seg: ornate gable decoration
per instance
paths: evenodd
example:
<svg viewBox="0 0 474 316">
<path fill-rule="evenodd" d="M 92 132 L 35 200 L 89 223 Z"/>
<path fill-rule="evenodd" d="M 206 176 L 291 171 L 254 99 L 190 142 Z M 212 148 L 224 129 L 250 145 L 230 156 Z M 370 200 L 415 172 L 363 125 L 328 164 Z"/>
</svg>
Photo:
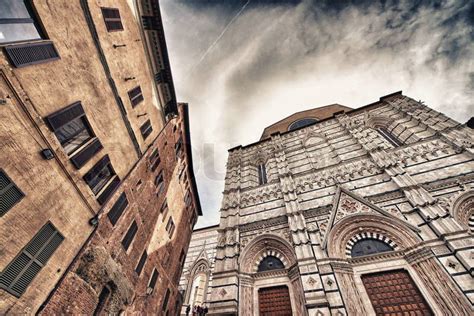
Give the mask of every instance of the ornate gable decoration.
<svg viewBox="0 0 474 316">
<path fill-rule="evenodd" d="M 418 229 L 405 221 L 386 211 L 363 198 L 341 187 L 338 187 L 334 199 L 330 217 L 328 222 L 320 226 L 321 233 L 323 241 L 322 246 L 324 250 L 327 245 L 327 237 L 333 226 L 346 217 L 349 216 L 361 213 L 371 213 L 386 216 L 400 222 L 401 221 L 413 230 L 418 232 Z"/>
</svg>

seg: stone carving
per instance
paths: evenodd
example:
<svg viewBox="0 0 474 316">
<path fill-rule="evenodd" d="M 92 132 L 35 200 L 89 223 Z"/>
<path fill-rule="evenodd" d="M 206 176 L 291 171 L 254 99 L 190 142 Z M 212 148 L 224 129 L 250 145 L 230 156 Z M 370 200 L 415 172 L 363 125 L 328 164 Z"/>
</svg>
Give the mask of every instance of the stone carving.
<svg viewBox="0 0 474 316">
<path fill-rule="evenodd" d="M 227 295 L 227 291 L 225 289 L 221 289 L 219 292 L 219 296 L 221 297 L 225 297 L 223 296 Z"/>
</svg>

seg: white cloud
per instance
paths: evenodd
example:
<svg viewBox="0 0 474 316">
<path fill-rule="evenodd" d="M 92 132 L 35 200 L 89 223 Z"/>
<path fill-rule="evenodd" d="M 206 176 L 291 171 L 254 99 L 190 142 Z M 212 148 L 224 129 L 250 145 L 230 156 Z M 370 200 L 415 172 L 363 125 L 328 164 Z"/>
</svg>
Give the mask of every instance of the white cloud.
<svg viewBox="0 0 474 316">
<path fill-rule="evenodd" d="M 463 123 L 474 113 L 474 67 L 473 62 L 474 50 L 472 25 L 467 24 L 469 2 L 449 1 L 437 7 L 433 5 L 413 5 L 409 2 L 393 5 L 348 6 L 341 10 L 318 5 L 311 1 L 304 1 L 297 5 L 249 5 L 201 63 L 196 63 L 241 7 L 227 7 L 219 4 L 202 6 L 197 2 L 191 4 L 174 0 L 162 1 L 162 11 L 175 84 L 179 101 L 190 102 L 191 130 L 197 179 L 204 215 L 199 222 L 199 227 L 218 223 L 227 155 L 227 149 L 239 144 L 245 144 L 257 141 L 265 127 L 297 111 L 333 103 L 338 103 L 355 108 L 376 101 L 380 96 L 400 90 L 406 95 L 415 98 Z"/>
</svg>

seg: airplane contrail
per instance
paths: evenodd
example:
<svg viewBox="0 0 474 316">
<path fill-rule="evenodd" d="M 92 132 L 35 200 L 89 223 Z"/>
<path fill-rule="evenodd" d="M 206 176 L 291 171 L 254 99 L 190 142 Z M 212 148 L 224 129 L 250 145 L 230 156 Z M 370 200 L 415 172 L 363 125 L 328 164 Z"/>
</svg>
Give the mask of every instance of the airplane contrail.
<svg viewBox="0 0 474 316">
<path fill-rule="evenodd" d="M 201 57 L 197 63 L 192 67 L 191 66 L 191 71 L 201 63 L 205 58 L 210 51 L 215 47 L 218 42 L 223 36 L 227 30 L 232 24 L 241 14 L 245 9 L 250 2 L 250 0 L 248 0 L 239 11 L 224 28 L 220 34 L 213 43 L 212 43 Z"/>
</svg>

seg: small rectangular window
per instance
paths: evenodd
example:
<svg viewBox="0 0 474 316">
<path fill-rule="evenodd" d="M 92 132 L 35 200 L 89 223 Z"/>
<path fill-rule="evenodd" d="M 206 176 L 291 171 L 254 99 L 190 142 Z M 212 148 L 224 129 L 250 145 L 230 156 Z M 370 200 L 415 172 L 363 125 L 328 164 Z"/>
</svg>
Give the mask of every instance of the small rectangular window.
<svg viewBox="0 0 474 316">
<path fill-rule="evenodd" d="M 167 290 L 163 301 L 162 310 L 162 311 L 166 311 L 169 299 L 170 294 L 170 290 L 168 288 Z"/>
<path fill-rule="evenodd" d="M 142 255 L 135 270 L 138 275 L 140 275 L 142 271 L 145 264 L 147 258 L 147 254 L 146 250 L 145 250 Z"/>
<path fill-rule="evenodd" d="M 158 279 L 159 274 L 157 270 L 156 271 L 156 267 L 153 271 L 152 275 L 150 279 L 148 287 L 152 289 L 154 289 L 157 281 Z"/>
<path fill-rule="evenodd" d="M 264 164 L 259 164 L 258 167 L 258 175 L 259 185 L 262 185 L 267 183 L 267 179 L 266 168 Z"/>
<path fill-rule="evenodd" d="M 0 217 L 7 213 L 10 209 L 24 197 L 24 194 L 20 190 L 9 178 L 0 168 Z"/>
<path fill-rule="evenodd" d="M 10 262 L 0 275 L 0 287 L 19 298 L 26 290 L 35 277 L 46 264 L 49 259 L 54 253 L 62 242 L 64 238 L 54 226 L 49 222 L 40 229 L 40 230 L 26 246 L 21 251 L 12 262 Z"/>
<path fill-rule="evenodd" d="M 70 155 L 76 151 L 80 147 L 95 136 L 93 133 L 82 106 L 80 102 L 77 102 L 63 109 L 48 116 L 46 119 L 67 154 Z"/>
<path fill-rule="evenodd" d="M 150 156 L 149 159 L 151 166 L 151 170 L 154 171 L 155 171 L 161 162 L 161 160 L 158 149 L 155 149 Z"/>
<path fill-rule="evenodd" d="M 167 230 L 170 240 L 172 237 L 175 229 L 175 225 L 173 220 L 171 216 L 168 220 L 166 227 L 166 232 Z"/>
<path fill-rule="evenodd" d="M 152 126 L 150 120 L 147 120 L 140 128 L 140 129 L 143 139 L 146 139 L 151 133 L 153 131 Z"/>
<path fill-rule="evenodd" d="M 137 87 L 129 91 L 128 94 L 132 107 L 134 107 L 144 100 L 144 99 L 140 86 L 137 86 Z"/>
<path fill-rule="evenodd" d="M 42 39 L 42 33 L 30 6 L 30 1 L 12 0 L 1 0 L 0 25 L 0 43 L 9 43 L 23 41 L 38 40 Z"/>
<path fill-rule="evenodd" d="M 163 220 L 166 215 L 168 211 L 168 205 L 166 200 L 165 200 L 162 205 L 160 209 L 160 213 L 163 214 Z"/>
<path fill-rule="evenodd" d="M 162 193 L 164 188 L 164 184 L 163 171 L 159 171 L 161 172 L 156 176 L 155 181 L 155 185 L 158 189 L 157 195 L 158 194 L 159 195 Z"/>
<path fill-rule="evenodd" d="M 177 142 L 176 141 L 175 148 L 175 153 L 177 157 L 180 157 L 182 153 L 182 141 L 183 143 L 181 136 Z"/>
<path fill-rule="evenodd" d="M 119 10 L 115 8 L 101 8 L 102 13 L 106 27 L 108 32 L 116 31 L 120 31 L 124 29 L 122 24 Z"/>
<path fill-rule="evenodd" d="M 104 187 L 115 174 L 115 172 L 110 162 L 108 155 L 106 155 L 83 176 L 84 179 L 95 195 L 97 195 Z"/>
<path fill-rule="evenodd" d="M 128 200 L 124 191 L 117 200 L 110 210 L 107 215 L 112 225 L 115 225 L 123 213 L 125 209 L 128 205 Z"/>
<path fill-rule="evenodd" d="M 137 232 L 138 228 L 136 221 L 133 221 L 133 222 L 123 239 L 122 242 L 122 244 L 125 250 L 127 251 L 133 240 Z"/>
</svg>

